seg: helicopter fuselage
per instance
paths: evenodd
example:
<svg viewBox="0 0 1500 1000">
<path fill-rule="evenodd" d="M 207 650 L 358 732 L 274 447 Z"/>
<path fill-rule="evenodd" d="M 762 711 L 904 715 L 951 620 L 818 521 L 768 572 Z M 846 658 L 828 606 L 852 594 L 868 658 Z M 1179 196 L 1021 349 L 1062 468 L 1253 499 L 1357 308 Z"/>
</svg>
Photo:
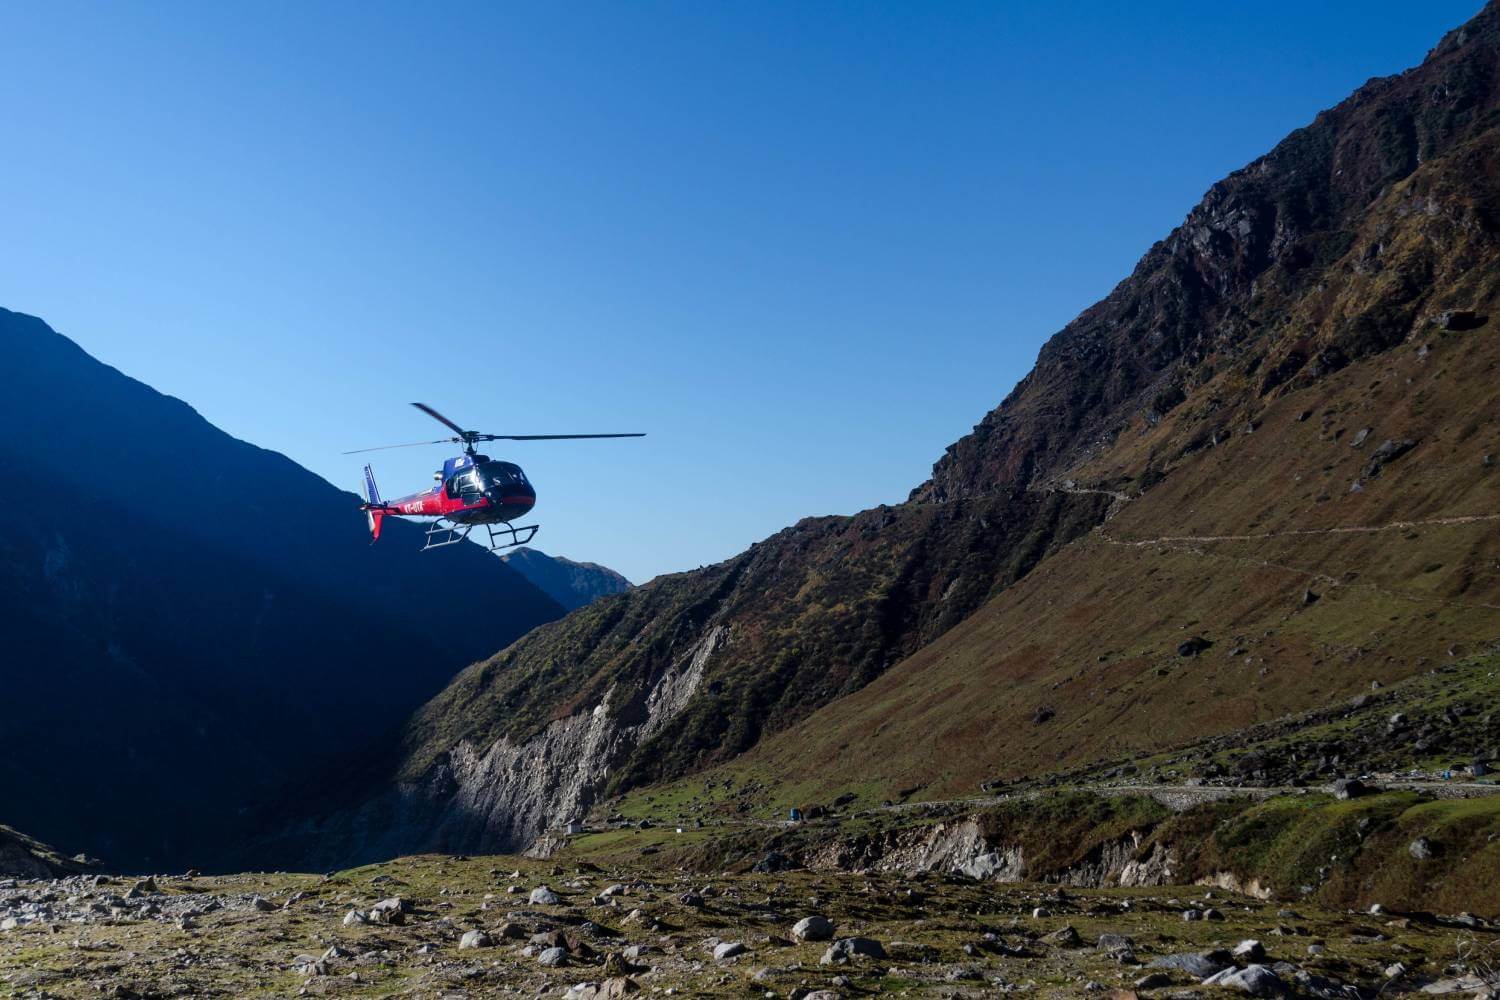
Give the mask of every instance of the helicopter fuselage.
<svg viewBox="0 0 1500 1000">
<path fill-rule="evenodd" d="M 383 513 L 396 516 L 439 517 L 460 524 L 507 523 L 531 511 L 536 501 L 536 493 L 521 468 L 513 463 L 492 460 L 484 455 L 464 455 L 446 460 L 438 483 L 428 490 L 382 503 Z"/>
<path fill-rule="evenodd" d="M 425 529 L 424 551 L 465 541 L 476 526 L 484 526 L 491 551 L 527 544 L 539 529 L 538 525 L 516 526 L 509 523 L 529 512 L 535 506 L 536 492 L 519 466 L 478 454 L 475 447 L 479 442 L 505 440 L 526 441 L 642 437 L 640 433 L 503 435 L 467 430 L 424 403 L 411 404 L 452 431 L 455 437 L 405 445 L 389 445 L 344 453 L 352 454 L 389 448 L 451 443 L 463 445 L 464 454 L 448 459 L 436 477 L 437 485 L 426 491 L 391 501 L 381 499 L 370 464 L 365 466 L 365 500 L 360 509 L 366 513 L 373 543 L 380 537 L 383 520 L 386 516 L 436 518 Z"/>
</svg>

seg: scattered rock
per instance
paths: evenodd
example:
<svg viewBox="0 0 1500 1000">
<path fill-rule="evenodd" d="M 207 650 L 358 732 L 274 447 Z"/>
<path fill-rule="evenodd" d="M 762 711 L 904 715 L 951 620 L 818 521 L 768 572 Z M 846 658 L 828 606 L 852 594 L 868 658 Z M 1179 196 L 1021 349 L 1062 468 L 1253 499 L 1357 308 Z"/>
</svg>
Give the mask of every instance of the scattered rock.
<svg viewBox="0 0 1500 1000">
<path fill-rule="evenodd" d="M 1335 798 L 1341 800 L 1348 800 L 1370 794 L 1371 790 L 1361 780 L 1354 778 L 1342 778 L 1333 782 L 1329 789 Z"/>
<path fill-rule="evenodd" d="M 474 949 L 491 947 L 494 943 L 489 934 L 482 930 L 475 929 L 464 933 L 460 939 L 459 949 Z"/>
<path fill-rule="evenodd" d="M 1379 475 L 1382 468 L 1386 465 L 1402 457 L 1416 446 L 1416 442 L 1409 439 L 1386 440 L 1373 452 L 1370 459 L 1362 469 L 1362 475 L 1366 478 L 1372 478 Z"/>
<path fill-rule="evenodd" d="M 1083 940 L 1074 927 L 1066 925 L 1061 928 L 1043 936 L 1042 941 L 1060 948 L 1078 948 L 1084 945 Z"/>
<path fill-rule="evenodd" d="M 400 897 L 392 897 L 378 902 L 368 911 L 367 916 L 372 922 L 396 925 L 403 925 L 405 921 L 405 915 L 410 908 L 410 904 Z"/>
<path fill-rule="evenodd" d="M 1271 969 L 1259 964 L 1252 964 L 1243 969 L 1228 969 L 1203 980 L 1203 985 L 1214 985 L 1230 989 L 1237 989 L 1250 995 L 1260 997 L 1280 997 L 1288 992 L 1284 983 Z"/>
<path fill-rule="evenodd" d="M 1447 332 L 1463 332 L 1479 328 L 1487 323 L 1487 317 L 1471 310 L 1447 310 L 1438 314 L 1434 319 L 1434 324 L 1441 330 Z"/>
<path fill-rule="evenodd" d="M 780 852 L 772 851 L 763 856 L 751 869 L 757 873 L 773 873 L 791 870 L 798 866 L 788 857 Z"/>
<path fill-rule="evenodd" d="M 628 977 L 620 976 L 607 979 L 600 983 L 580 983 L 572 986 L 564 996 L 564 1000 L 612 1000 L 640 991 L 639 985 Z"/>
<path fill-rule="evenodd" d="M 561 903 L 561 899 L 549 886 L 542 885 L 530 892 L 529 901 L 532 905 L 556 905 Z"/>
<path fill-rule="evenodd" d="M 1419 837 L 1410 843 L 1408 849 L 1410 856 L 1417 860 L 1427 860 L 1432 858 L 1434 854 L 1433 846 L 1430 840 L 1425 837 Z"/>
<path fill-rule="evenodd" d="M 539 964 L 545 967 L 560 967 L 566 965 L 568 961 L 568 953 L 563 947 L 551 947 L 542 951 L 537 960 Z"/>
<path fill-rule="evenodd" d="M 723 961 L 746 953 L 747 949 L 742 942 L 724 942 L 717 945 L 713 951 L 713 956 L 716 961 Z"/>
<path fill-rule="evenodd" d="M 1228 951 L 1216 950 L 1208 952 L 1172 954 L 1158 957 L 1147 964 L 1149 968 L 1179 969 L 1199 979 L 1206 979 L 1234 966 L 1233 958 Z"/>
<path fill-rule="evenodd" d="M 844 964 L 859 956 L 875 959 L 883 959 L 887 956 L 882 945 L 877 940 L 861 937 L 847 937 L 835 941 L 825 952 L 820 960 L 820 964 Z"/>
<path fill-rule="evenodd" d="M 1181 657 L 1193 657 L 1213 646 L 1213 641 L 1201 636 L 1195 636 L 1180 643 L 1177 648 L 1177 654 Z"/>
<path fill-rule="evenodd" d="M 800 941 L 822 941 L 831 939 L 834 932 L 834 924 L 826 918 L 821 916 L 809 916 L 797 922 L 792 929 L 793 936 Z"/>
</svg>

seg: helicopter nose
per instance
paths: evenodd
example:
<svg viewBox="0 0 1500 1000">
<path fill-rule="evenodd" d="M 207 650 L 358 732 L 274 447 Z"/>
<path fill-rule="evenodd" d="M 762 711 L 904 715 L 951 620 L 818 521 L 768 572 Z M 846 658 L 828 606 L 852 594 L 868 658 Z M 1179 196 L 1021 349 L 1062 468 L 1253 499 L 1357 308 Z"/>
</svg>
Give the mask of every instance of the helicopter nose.
<svg viewBox="0 0 1500 1000">
<path fill-rule="evenodd" d="M 535 505 L 536 497 L 534 490 L 522 484 L 510 484 L 493 488 L 485 493 L 492 506 L 502 508 L 508 513 L 514 511 L 511 516 L 518 516 L 527 512 Z"/>
</svg>

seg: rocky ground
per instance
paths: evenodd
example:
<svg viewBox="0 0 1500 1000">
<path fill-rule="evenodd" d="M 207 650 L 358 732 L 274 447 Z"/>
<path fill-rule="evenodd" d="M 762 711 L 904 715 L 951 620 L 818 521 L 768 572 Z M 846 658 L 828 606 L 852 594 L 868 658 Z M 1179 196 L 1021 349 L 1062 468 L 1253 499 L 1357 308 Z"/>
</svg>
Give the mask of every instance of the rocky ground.
<svg viewBox="0 0 1500 1000">
<path fill-rule="evenodd" d="M 144 880 L 81 876 L 0 882 L 0 997 L 392 996 L 446 998 L 504 996 L 608 997 L 637 992 L 690 996 L 836 997 L 881 993 L 910 996 L 1183 997 L 1296 995 L 1347 998 L 1413 994 L 1491 995 L 1500 958 L 1500 928 L 1484 919 L 1384 912 L 1354 914 L 1268 902 L 1201 887 L 1091 890 L 989 882 L 931 872 L 825 874 L 801 871 L 716 876 L 565 854 L 550 860 L 422 856 L 330 875 L 159 876 Z"/>
</svg>

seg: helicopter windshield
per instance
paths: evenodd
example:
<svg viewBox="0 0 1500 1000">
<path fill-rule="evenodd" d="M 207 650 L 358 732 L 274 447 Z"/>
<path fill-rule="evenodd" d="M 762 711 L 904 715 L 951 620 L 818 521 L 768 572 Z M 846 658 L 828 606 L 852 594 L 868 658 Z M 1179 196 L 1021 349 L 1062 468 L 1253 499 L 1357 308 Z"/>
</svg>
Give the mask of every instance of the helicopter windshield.
<svg viewBox="0 0 1500 1000">
<path fill-rule="evenodd" d="M 525 475 L 519 466 L 508 462 L 493 461 L 482 464 L 479 468 L 479 472 L 488 486 L 528 485 Z"/>
</svg>

